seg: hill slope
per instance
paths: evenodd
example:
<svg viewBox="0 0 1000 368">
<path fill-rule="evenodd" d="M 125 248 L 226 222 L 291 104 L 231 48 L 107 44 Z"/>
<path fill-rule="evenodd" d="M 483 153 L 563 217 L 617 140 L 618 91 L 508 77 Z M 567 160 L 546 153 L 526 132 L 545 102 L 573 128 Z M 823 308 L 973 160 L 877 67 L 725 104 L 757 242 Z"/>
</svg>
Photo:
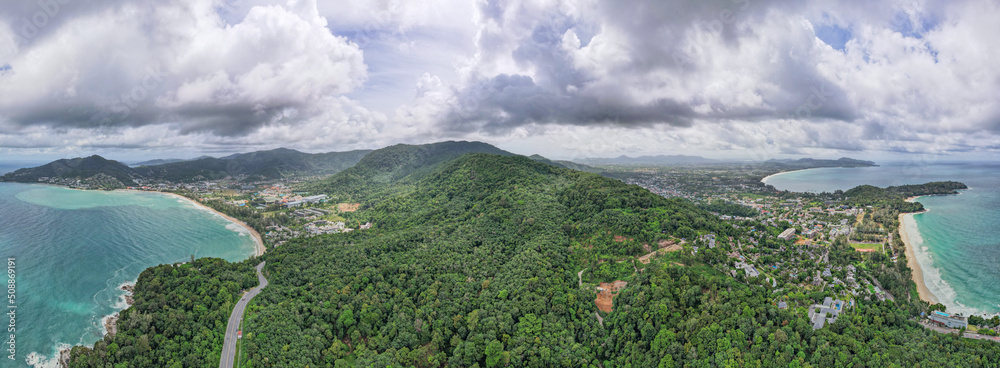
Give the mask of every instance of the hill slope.
<svg viewBox="0 0 1000 368">
<path fill-rule="evenodd" d="M 365 156 L 355 165 L 331 177 L 316 183 L 308 187 L 311 192 L 334 194 L 358 200 L 363 197 L 380 193 L 391 184 L 411 183 L 425 176 L 437 168 L 443 163 L 470 153 L 486 153 L 504 156 L 514 156 L 514 154 L 482 142 L 449 141 L 422 145 L 410 145 L 400 144 L 376 150 Z"/>
<path fill-rule="evenodd" d="M 841 318 L 827 328 L 814 331 L 804 312 L 777 308 L 770 284 L 729 276 L 716 269 L 732 263 L 725 253 L 727 238 L 745 231 L 721 221 L 685 200 L 663 198 L 636 186 L 592 174 L 562 169 L 524 157 L 472 154 L 427 167 L 417 160 L 394 161 L 358 179 L 403 177 L 386 183 L 386 197 L 370 197 L 371 205 L 347 216 L 354 222 L 372 221 L 374 228 L 347 233 L 295 239 L 242 266 L 265 260 L 270 285 L 253 301 L 244 320 L 240 361 L 251 367 L 409 366 L 422 367 L 513 367 L 844 366 L 993 366 L 1000 354 L 994 342 L 969 340 L 932 332 L 911 321 L 902 301 L 856 300 L 848 318 Z M 200 366 L 219 357 L 205 341 L 217 341 L 232 296 L 193 284 L 178 283 L 171 274 L 190 273 L 182 278 L 235 291 L 249 268 L 207 269 L 172 269 L 166 265 L 142 276 L 135 297 L 141 311 L 123 313 L 120 333 L 97 342 L 93 348 L 74 347 L 70 367 L 129 366 Z M 633 261 L 645 244 L 706 233 L 716 233 L 720 245 L 693 253 L 690 248 L 652 258 L 648 265 Z M 594 284 L 619 279 L 629 283 L 614 299 L 612 313 L 599 312 L 594 303 Z M 854 249 L 831 247 L 831 259 L 841 251 L 855 255 Z"/>
<path fill-rule="evenodd" d="M 189 161 L 176 162 L 152 166 L 135 167 L 135 172 L 145 178 L 180 182 L 202 180 L 214 180 L 228 177 L 238 177 L 242 176 L 266 179 L 273 179 L 299 175 L 330 175 L 341 171 L 354 165 L 370 151 L 364 150 L 310 154 L 288 149 L 281 148 L 272 150 L 232 155 L 222 158 L 205 158 Z"/>
<path fill-rule="evenodd" d="M 547 158 L 536 154 L 529 156 L 529 158 L 536 161 L 546 163 L 557 167 L 580 171 L 588 172 L 593 173 L 600 173 L 604 171 L 601 169 L 587 165 L 576 163 L 571 161 L 559 160 L 551 160 Z"/>
<path fill-rule="evenodd" d="M 131 168 L 117 161 L 109 160 L 97 155 L 84 158 L 62 159 L 38 167 L 21 169 L 0 176 L 0 181 L 31 183 L 38 183 L 41 178 L 43 182 L 63 184 L 75 183 L 78 179 L 83 184 L 88 184 L 93 186 L 110 188 L 134 185 L 133 179 L 135 174 Z"/>
</svg>

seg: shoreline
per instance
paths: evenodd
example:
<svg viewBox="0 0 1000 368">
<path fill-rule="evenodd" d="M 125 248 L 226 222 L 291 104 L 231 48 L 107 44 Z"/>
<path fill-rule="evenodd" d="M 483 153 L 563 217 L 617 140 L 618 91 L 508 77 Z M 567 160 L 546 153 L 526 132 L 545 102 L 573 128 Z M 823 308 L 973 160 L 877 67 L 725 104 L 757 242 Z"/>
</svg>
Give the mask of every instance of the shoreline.
<svg viewBox="0 0 1000 368">
<path fill-rule="evenodd" d="M 910 240 L 906 230 L 905 217 L 928 212 L 930 210 L 924 209 L 923 211 L 914 213 L 901 213 L 898 218 L 899 222 L 899 227 L 898 231 L 905 246 L 905 252 L 907 259 L 907 265 L 911 270 L 911 278 L 917 286 L 918 295 L 920 299 L 931 304 L 936 304 L 940 302 L 935 295 L 930 291 L 926 284 L 922 270 L 916 257 L 916 252 L 915 247 Z M 914 202 L 922 196 L 914 196 L 906 199 L 905 202 Z M 916 221 L 914 217 L 913 221 Z"/>
<path fill-rule="evenodd" d="M 818 168 L 808 168 L 806 169 L 798 169 L 789 171 L 785 171 L 776 173 L 766 176 L 759 181 L 762 183 L 767 184 L 766 181 L 767 180 L 775 176 L 794 172 L 801 171 L 816 169 Z"/>
<path fill-rule="evenodd" d="M 254 256 L 262 256 L 266 251 L 262 237 L 257 231 L 244 222 L 208 206 L 198 201 L 185 196 L 170 192 L 152 191 L 144 191 L 131 189 L 121 190 L 122 191 L 126 191 L 146 193 L 158 193 L 168 195 L 185 200 L 210 211 L 247 230 L 255 243 L 255 249 Z"/>
</svg>

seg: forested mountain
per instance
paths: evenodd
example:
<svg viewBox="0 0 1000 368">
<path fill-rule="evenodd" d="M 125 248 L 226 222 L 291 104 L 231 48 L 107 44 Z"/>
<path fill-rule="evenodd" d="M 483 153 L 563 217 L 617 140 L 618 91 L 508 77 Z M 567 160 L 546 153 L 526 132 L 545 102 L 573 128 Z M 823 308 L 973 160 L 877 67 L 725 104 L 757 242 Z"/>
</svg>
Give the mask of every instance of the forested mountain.
<svg viewBox="0 0 1000 368">
<path fill-rule="evenodd" d="M 121 185 L 133 185 L 134 174 L 131 168 L 117 161 L 109 160 L 97 155 L 84 158 L 62 159 L 37 167 L 20 169 L 0 177 L 0 181 L 14 182 L 35 183 L 44 178 L 75 180 L 90 180 L 104 182 L 111 182 L 116 181 Z"/>
<path fill-rule="evenodd" d="M 561 160 L 552 160 L 547 158 L 540 155 L 535 154 L 527 157 L 533 160 L 545 163 L 562 168 L 580 171 L 595 173 L 600 173 L 604 171 L 604 170 L 594 167 L 587 165 L 576 163 L 571 161 Z"/>
<path fill-rule="evenodd" d="M 869 185 L 863 185 L 850 189 L 842 194 L 847 198 L 847 203 L 863 206 L 879 206 L 883 208 L 892 208 L 904 213 L 921 211 L 925 208 L 918 202 L 907 202 L 903 200 L 908 197 L 928 195 L 936 195 L 957 194 L 959 190 L 968 188 L 964 183 L 951 181 L 944 182 L 933 182 L 917 185 L 890 186 L 886 188 L 881 188 Z"/>
<path fill-rule="evenodd" d="M 145 178 L 179 182 L 201 180 L 213 180 L 228 177 L 247 176 L 268 179 L 281 178 L 298 175 L 328 175 L 336 173 L 353 166 L 371 151 L 364 150 L 310 154 L 288 149 L 280 148 L 274 150 L 237 154 L 220 158 L 205 158 L 189 161 L 184 161 L 152 166 L 142 166 L 134 169 L 137 174 Z"/>
<path fill-rule="evenodd" d="M 514 154 L 482 142 L 450 141 L 421 145 L 412 145 L 400 144 L 376 150 L 365 156 L 354 166 L 309 187 L 310 191 L 321 193 L 334 193 L 342 195 L 357 201 L 362 197 L 377 195 L 388 189 L 390 184 L 399 187 L 413 182 L 432 172 L 443 163 L 469 153 L 486 153 L 504 156 L 514 156 Z"/>
<path fill-rule="evenodd" d="M 249 179 L 275 179 L 298 175 L 313 176 L 331 175 L 353 166 L 371 151 L 363 150 L 310 154 L 288 149 L 281 148 L 272 150 L 231 155 L 221 158 L 204 157 L 199 159 L 132 168 L 116 161 L 107 160 L 97 155 L 85 158 L 63 159 L 39 167 L 19 170 L 0 177 L 0 181 L 36 182 L 43 177 L 49 178 L 51 183 L 62 184 L 69 179 L 85 179 L 95 177 L 104 181 L 114 177 L 123 186 L 135 185 L 134 179 L 155 180 L 165 180 L 173 182 L 188 182 L 204 180 L 214 180 L 230 177 L 241 177 Z"/>
<path fill-rule="evenodd" d="M 967 340 L 926 330 L 910 320 L 911 303 L 860 299 L 848 316 L 816 331 L 804 315 L 776 307 L 770 288 L 721 273 L 714 266 L 728 258 L 721 247 L 664 254 L 644 264 L 633 260 L 651 244 L 712 233 L 723 239 L 743 231 L 682 199 L 658 197 L 642 188 L 593 174 L 563 169 L 526 158 L 475 153 L 440 161 L 424 147 L 396 146 L 359 163 L 348 179 L 323 181 L 327 193 L 358 193 L 358 183 L 383 183 L 383 195 L 367 197 L 364 209 L 347 215 L 351 220 L 374 222 L 372 230 L 294 239 L 256 259 L 228 268 L 195 262 L 196 269 L 173 270 L 165 265 L 144 273 L 136 292 L 138 311 L 126 312 L 124 331 L 87 348 L 74 348 L 71 367 L 157 367 L 212 366 L 218 359 L 221 313 L 231 308 L 230 288 L 245 287 L 253 265 L 264 259 L 270 286 L 252 301 L 244 321 L 240 360 L 245 367 L 626 367 L 995 366 L 1000 360 L 1000 351 L 993 342 Z M 629 283 L 614 299 L 614 311 L 607 313 L 595 308 L 593 284 L 621 279 Z M 863 256 L 844 244 L 831 247 L 832 264 Z M 892 264 L 882 254 L 868 255 L 871 267 L 888 264 L 905 269 L 905 262 Z M 894 269 L 886 270 L 882 282 L 910 282 Z M 408 158 L 409 153 L 423 154 L 432 163 Z M 823 291 L 802 298 L 823 299 Z M 216 285 L 226 287 L 213 297 Z"/>
<path fill-rule="evenodd" d="M 134 163 L 130 164 L 131 167 L 148 166 L 152 166 L 180 162 L 197 160 L 205 158 L 210 158 L 210 156 L 202 156 L 197 158 L 191 159 L 176 159 L 172 158 L 164 159 L 156 159 Z"/>
</svg>

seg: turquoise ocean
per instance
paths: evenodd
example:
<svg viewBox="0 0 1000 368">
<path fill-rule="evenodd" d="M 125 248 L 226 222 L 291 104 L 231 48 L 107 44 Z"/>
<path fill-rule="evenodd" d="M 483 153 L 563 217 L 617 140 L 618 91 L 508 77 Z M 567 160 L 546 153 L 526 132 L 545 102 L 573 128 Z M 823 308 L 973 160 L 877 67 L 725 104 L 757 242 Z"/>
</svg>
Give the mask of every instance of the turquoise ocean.
<svg viewBox="0 0 1000 368">
<path fill-rule="evenodd" d="M 254 253 L 255 244 L 245 229 L 189 201 L 164 194 L 120 191 L 108 192 L 75 190 L 53 186 L 0 183 L 0 255 L 9 269 L 8 259 L 14 259 L 15 289 L 16 352 L 14 361 L 8 359 L 8 344 L 4 343 L 3 367 L 55 367 L 59 349 L 75 345 L 91 345 L 104 336 L 103 318 L 127 307 L 121 285 L 135 281 L 143 270 L 151 266 L 187 261 L 192 257 L 216 257 L 234 261 L 245 260 Z M 3 316 L 3 325 L 9 325 L 9 316 Z M 0 334 L 6 343 L 10 334 Z"/>
<path fill-rule="evenodd" d="M 782 190 L 816 192 L 846 190 L 862 184 L 868 184 L 883 187 L 892 185 L 917 184 L 933 181 L 951 180 L 963 182 L 970 187 L 959 195 L 925 196 L 917 199 L 929 212 L 904 216 L 904 228 L 912 244 L 926 284 L 931 293 L 951 312 L 992 316 L 1000 313 L 1000 163 L 966 163 L 908 162 L 885 164 L 879 167 L 811 169 L 780 174 L 767 178 L 764 182 Z"/>
</svg>

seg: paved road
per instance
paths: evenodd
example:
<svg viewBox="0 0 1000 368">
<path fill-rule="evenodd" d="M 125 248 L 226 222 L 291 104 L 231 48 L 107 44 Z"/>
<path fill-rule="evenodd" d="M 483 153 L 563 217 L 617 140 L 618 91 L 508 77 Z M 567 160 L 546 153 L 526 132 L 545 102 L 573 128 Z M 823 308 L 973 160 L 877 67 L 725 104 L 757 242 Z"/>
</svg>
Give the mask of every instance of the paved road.
<svg viewBox="0 0 1000 368">
<path fill-rule="evenodd" d="M 221 357 L 220 368 L 231 368 L 234 366 L 237 340 L 237 332 L 240 328 L 241 323 L 245 308 L 248 302 L 259 293 L 262 289 L 268 285 L 268 281 L 262 275 L 261 270 L 267 262 L 263 262 L 256 266 L 259 283 L 259 285 L 243 295 L 235 307 L 229 319 L 226 331 L 225 340 Z"/>
<path fill-rule="evenodd" d="M 931 323 L 923 321 L 918 322 L 926 328 L 930 329 L 937 332 L 947 334 L 952 333 L 957 334 L 959 330 L 944 327 Z M 1000 337 L 996 337 L 984 335 L 969 332 L 965 332 L 962 336 L 966 338 L 991 341 L 1000 342 Z"/>
</svg>

